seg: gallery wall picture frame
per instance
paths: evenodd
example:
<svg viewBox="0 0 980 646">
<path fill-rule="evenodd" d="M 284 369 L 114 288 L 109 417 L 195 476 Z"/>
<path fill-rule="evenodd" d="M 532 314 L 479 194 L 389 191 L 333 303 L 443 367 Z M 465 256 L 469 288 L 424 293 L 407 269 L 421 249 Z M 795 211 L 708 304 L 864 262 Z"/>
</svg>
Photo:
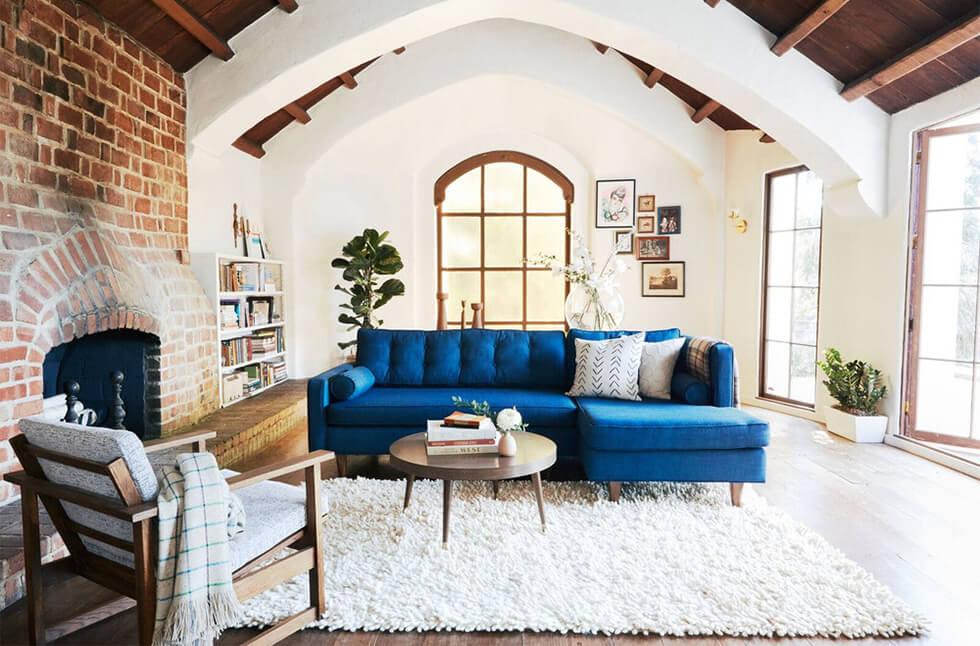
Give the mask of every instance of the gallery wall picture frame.
<svg viewBox="0 0 980 646">
<path fill-rule="evenodd" d="M 656 209 L 656 202 L 655 195 L 639 195 L 637 202 L 637 212 L 654 212 Z"/>
<path fill-rule="evenodd" d="M 636 236 L 635 246 L 637 259 L 641 261 L 657 261 L 670 259 L 670 238 L 665 236 Z"/>
<path fill-rule="evenodd" d="M 656 234 L 656 222 L 657 218 L 654 214 L 653 216 L 638 216 L 636 229 L 638 233 L 643 233 Z"/>
<path fill-rule="evenodd" d="M 661 235 L 677 235 L 681 233 L 682 215 L 681 206 L 664 206 L 657 209 L 657 232 Z"/>
<path fill-rule="evenodd" d="M 250 232 L 244 238 L 245 256 L 255 258 L 266 259 L 266 253 L 261 235 L 255 232 Z"/>
<path fill-rule="evenodd" d="M 641 297 L 684 297 L 686 293 L 686 261 L 658 261 L 656 262 L 646 262 L 641 264 Z"/>
<path fill-rule="evenodd" d="M 596 203 L 595 224 L 596 228 L 632 228 L 635 223 L 635 204 L 636 200 L 635 185 L 635 179 L 613 179 L 609 180 L 596 180 Z"/>
<path fill-rule="evenodd" d="M 617 251 L 617 255 L 632 255 L 634 252 L 633 230 L 623 230 L 621 231 L 616 231 L 614 243 L 616 248 L 620 248 L 620 242 L 624 237 L 629 239 L 628 245 L 624 244 L 624 250 Z"/>
</svg>

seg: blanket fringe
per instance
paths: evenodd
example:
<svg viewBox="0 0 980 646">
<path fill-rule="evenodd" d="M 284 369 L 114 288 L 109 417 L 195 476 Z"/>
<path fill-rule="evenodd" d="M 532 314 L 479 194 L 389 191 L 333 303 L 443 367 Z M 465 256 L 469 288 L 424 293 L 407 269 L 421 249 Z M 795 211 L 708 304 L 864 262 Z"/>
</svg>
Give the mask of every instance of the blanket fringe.
<svg viewBox="0 0 980 646">
<path fill-rule="evenodd" d="M 172 602 L 166 620 L 157 627 L 153 641 L 154 646 L 182 646 L 200 641 L 208 641 L 217 639 L 225 628 L 235 625 L 241 620 L 243 608 L 230 585 L 223 590 L 209 593 L 206 604 L 184 599 Z"/>
</svg>

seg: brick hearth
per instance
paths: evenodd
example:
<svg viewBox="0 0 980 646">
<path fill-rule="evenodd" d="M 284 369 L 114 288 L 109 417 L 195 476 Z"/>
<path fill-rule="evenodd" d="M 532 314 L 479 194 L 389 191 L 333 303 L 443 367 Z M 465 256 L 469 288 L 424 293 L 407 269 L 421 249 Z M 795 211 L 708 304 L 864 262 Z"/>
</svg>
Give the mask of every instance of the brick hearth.
<svg viewBox="0 0 980 646">
<path fill-rule="evenodd" d="M 0 475 L 16 466 L 9 444 L 19 418 L 42 411 L 42 361 L 50 348 L 88 334 L 122 327 L 155 334 L 160 340 L 160 366 L 147 377 L 159 382 L 159 408 L 149 413 L 162 435 L 194 422 L 217 407 L 217 379 L 213 358 L 215 338 L 212 310 L 188 266 L 179 260 L 187 251 L 187 189 L 185 147 L 185 94 L 183 80 L 173 69 L 83 4 L 67 0 L 0 0 L 0 211 Z M 0 484 L 0 505 L 17 494 L 5 483 Z"/>
</svg>

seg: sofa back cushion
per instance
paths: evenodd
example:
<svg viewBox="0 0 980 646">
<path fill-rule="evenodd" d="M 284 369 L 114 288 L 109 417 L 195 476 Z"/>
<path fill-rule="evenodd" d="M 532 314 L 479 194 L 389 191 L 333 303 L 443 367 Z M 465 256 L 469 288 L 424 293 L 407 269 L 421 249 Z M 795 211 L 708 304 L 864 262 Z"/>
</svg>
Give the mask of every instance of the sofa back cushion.
<svg viewBox="0 0 980 646">
<path fill-rule="evenodd" d="M 374 375 L 377 386 L 490 386 L 559 389 L 564 388 L 565 352 L 564 334 L 560 331 L 534 331 L 477 329 L 432 331 L 361 329 L 358 334 L 357 365 L 367 367 Z"/>
<path fill-rule="evenodd" d="M 626 335 L 635 334 L 639 331 L 618 330 L 614 331 L 601 331 L 577 329 L 572 328 L 567 335 L 565 345 L 565 356 L 564 377 L 566 390 L 571 387 L 574 380 L 576 364 L 575 339 L 589 340 L 594 341 L 616 338 Z M 644 341 L 648 343 L 659 342 L 679 338 L 681 333 L 679 328 L 670 328 L 666 329 L 646 331 Z"/>
</svg>

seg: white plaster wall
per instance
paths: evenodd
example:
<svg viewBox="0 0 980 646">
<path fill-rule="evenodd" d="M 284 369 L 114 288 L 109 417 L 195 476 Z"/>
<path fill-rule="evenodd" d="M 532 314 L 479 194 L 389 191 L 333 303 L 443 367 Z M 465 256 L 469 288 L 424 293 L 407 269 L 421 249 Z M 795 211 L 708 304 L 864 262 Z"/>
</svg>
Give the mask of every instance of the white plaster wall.
<svg viewBox="0 0 980 646">
<path fill-rule="evenodd" d="M 720 334 L 722 310 L 722 215 L 720 203 L 701 183 L 701 173 L 659 140 L 592 104 L 538 82 L 508 77 L 484 76 L 438 90 L 360 126 L 336 141 L 302 174 L 295 164 L 304 157 L 278 142 L 264 175 L 267 212 L 277 208 L 277 217 L 267 220 L 274 247 L 291 242 L 292 364 L 298 375 L 312 375 L 334 364 L 341 356 L 335 342 L 349 337 L 335 321 L 343 295 L 331 290 L 340 275 L 328 265 L 345 241 L 368 225 L 391 231 L 391 239 L 402 252 L 407 268 L 401 275 L 409 292 L 382 310 L 386 327 L 432 327 L 435 317 L 435 216 L 432 197 L 434 181 L 449 167 L 470 155 L 496 149 L 515 149 L 547 160 L 565 173 L 576 186 L 572 227 L 583 232 L 597 254 L 610 250 L 614 233 L 593 229 L 594 181 L 603 177 L 636 177 L 638 193 L 655 193 L 660 204 L 681 204 L 684 210 L 684 234 L 672 239 L 672 258 L 688 261 L 688 296 L 683 299 L 641 298 L 637 262 L 619 279 L 627 304 L 626 327 L 651 328 L 676 325 L 695 333 Z M 721 131 L 709 125 L 717 138 L 719 153 L 723 152 Z M 309 134 L 294 141 L 298 149 L 311 138 Z"/>
<path fill-rule="evenodd" d="M 247 218 L 253 230 L 262 231 L 264 227 L 262 196 L 262 172 L 259 160 L 230 148 L 218 156 L 204 150 L 198 150 L 188 159 L 188 225 L 189 245 L 191 253 L 207 253 L 244 254 L 241 239 L 236 249 L 233 232 L 233 205 L 237 203 L 239 216 Z"/>
</svg>

